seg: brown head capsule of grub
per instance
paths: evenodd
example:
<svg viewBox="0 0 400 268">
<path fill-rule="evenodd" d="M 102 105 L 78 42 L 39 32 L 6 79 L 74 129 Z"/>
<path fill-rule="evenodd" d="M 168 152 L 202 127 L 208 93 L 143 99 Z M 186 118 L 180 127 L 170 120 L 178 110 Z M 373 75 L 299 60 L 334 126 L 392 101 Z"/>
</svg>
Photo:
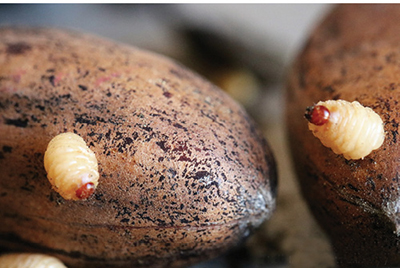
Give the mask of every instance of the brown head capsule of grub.
<svg viewBox="0 0 400 268">
<path fill-rule="evenodd" d="M 80 199 L 87 199 L 89 196 L 93 194 L 95 190 L 95 186 L 94 183 L 89 182 L 79 187 L 76 191 L 76 197 Z"/>
<path fill-rule="evenodd" d="M 305 116 L 308 121 L 312 124 L 319 126 L 326 124 L 329 120 L 330 114 L 329 110 L 325 106 L 319 105 L 315 105 L 317 106 L 312 106 L 307 108 L 306 111 Z"/>
</svg>

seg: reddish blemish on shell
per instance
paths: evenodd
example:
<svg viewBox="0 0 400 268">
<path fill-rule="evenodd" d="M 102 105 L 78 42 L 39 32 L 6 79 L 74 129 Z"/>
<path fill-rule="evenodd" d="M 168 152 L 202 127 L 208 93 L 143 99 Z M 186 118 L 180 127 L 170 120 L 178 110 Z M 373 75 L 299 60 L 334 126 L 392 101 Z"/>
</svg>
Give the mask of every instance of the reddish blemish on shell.
<svg viewBox="0 0 400 268">
<path fill-rule="evenodd" d="M 56 75 L 54 79 L 54 84 L 57 84 L 64 79 L 65 75 L 64 73 L 60 73 Z"/>
<path fill-rule="evenodd" d="M 19 83 L 23 75 L 27 73 L 26 72 L 25 70 L 19 70 L 17 71 L 11 75 L 12 81 L 16 83 Z"/>
<path fill-rule="evenodd" d="M 90 195 L 94 193 L 95 189 L 95 185 L 92 183 L 90 182 L 83 185 L 76 190 L 76 196 L 80 199 L 85 199 L 89 197 Z"/>
<path fill-rule="evenodd" d="M 10 87 L 6 86 L 8 87 L 2 87 L 0 88 L 0 92 L 10 93 L 14 93 L 18 91 L 18 88 L 16 87 Z"/>
<path fill-rule="evenodd" d="M 96 80 L 95 85 L 98 86 L 99 86 L 105 82 L 107 82 L 111 80 L 111 79 L 115 77 L 119 77 L 122 76 L 118 73 L 113 73 L 109 76 L 103 76 Z"/>
<path fill-rule="evenodd" d="M 308 107 L 305 114 L 306 119 L 311 123 L 315 125 L 320 126 L 326 124 L 329 120 L 330 113 L 328 109 L 324 106 L 320 105 L 315 105 L 317 106 Z"/>
</svg>

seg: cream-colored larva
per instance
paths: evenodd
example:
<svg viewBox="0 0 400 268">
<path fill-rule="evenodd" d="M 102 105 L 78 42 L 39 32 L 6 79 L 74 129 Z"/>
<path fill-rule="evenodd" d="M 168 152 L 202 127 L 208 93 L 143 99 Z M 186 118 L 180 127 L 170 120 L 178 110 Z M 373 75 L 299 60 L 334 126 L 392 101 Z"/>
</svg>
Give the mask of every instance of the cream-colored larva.
<svg viewBox="0 0 400 268">
<path fill-rule="evenodd" d="M 67 268 L 61 261 L 54 257 L 42 254 L 24 253 L 12 253 L 8 254 L 0 255 L 0 268 Z"/>
<path fill-rule="evenodd" d="M 308 127 L 318 139 L 319 138 L 323 145 L 332 149 L 337 154 L 342 154 L 347 159 L 362 159 L 373 151 L 379 148 L 383 143 L 385 136 L 383 122 L 379 115 L 370 108 L 362 106 L 358 101 L 350 102 L 343 100 L 329 100 L 324 102 L 320 101 L 314 106 L 307 108 L 306 117 L 309 122 Z"/>
<path fill-rule="evenodd" d="M 98 184 L 99 177 L 97 160 L 94 152 L 90 150 L 83 139 L 79 135 L 72 133 L 63 133 L 54 137 L 49 143 L 44 156 L 44 165 L 48 178 L 52 185 L 54 190 L 56 191 L 65 199 L 79 200 L 88 198 L 94 191 Z"/>
</svg>

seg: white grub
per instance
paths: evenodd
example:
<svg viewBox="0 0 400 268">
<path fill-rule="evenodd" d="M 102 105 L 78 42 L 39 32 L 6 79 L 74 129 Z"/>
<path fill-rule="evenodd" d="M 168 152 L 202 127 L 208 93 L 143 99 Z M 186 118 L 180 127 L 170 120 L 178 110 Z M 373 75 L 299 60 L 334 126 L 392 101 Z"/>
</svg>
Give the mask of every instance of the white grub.
<svg viewBox="0 0 400 268">
<path fill-rule="evenodd" d="M 67 268 L 61 261 L 54 257 L 42 254 L 24 253 L 11 253 L 0 256 L 0 268 Z"/>
<path fill-rule="evenodd" d="M 79 135 L 72 133 L 63 133 L 56 136 L 49 142 L 44 158 L 44 165 L 49 180 L 52 185 L 54 190 L 58 192 L 64 199 L 71 200 L 79 200 L 88 198 L 94 191 L 98 183 L 99 176 L 97 159 L 93 151 L 90 150 L 83 139 Z"/>
<path fill-rule="evenodd" d="M 385 137 L 383 121 L 378 114 L 368 107 L 364 107 L 358 101 L 350 102 L 343 100 L 329 100 L 319 102 L 315 105 L 307 109 L 306 117 L 309 121 L 308 126 L 314 135 L 320 140 L 323 145 L 332 149 L 337 154 L 342 154 L 348 160 L 353 160 L 362 159 L 368 155 L 374 150 L 378 149 L 383 143 Z"/>
</svg>

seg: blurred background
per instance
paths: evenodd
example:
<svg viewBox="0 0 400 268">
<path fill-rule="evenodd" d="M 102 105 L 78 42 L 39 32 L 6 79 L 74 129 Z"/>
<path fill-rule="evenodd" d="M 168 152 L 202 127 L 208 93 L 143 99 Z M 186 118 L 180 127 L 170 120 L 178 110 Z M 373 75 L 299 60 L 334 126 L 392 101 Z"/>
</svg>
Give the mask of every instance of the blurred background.
<svg viewBox="0 0 400 268">
<path fill-rule="evenodd" d="M 195 265 L 190 268 L 262 268 L 267 267 L 314 268 L 334 267 L 334 261 L 330 246 L 325 236 L 312 217 L 300 194 L 292 168 L 285 138 L 284 111 L 284 95 L 285 77 L 291 64 L 303 46 L 312 30 L 333 6 L 326 4 L 153 4 L 126 4 L 122 5 L 98 4 L 1 4 L 0 9 L 0 26 L 21 25 L 65 28 L 91 33 L 166 55 L 182 63 L 218 85 L 244 106 L 262 128 L 276 158 L 278 165 L 279 179 L 277 208 L 271 220 L 265 223 L 243 244 L 217 259 Z"/>
</svg>

